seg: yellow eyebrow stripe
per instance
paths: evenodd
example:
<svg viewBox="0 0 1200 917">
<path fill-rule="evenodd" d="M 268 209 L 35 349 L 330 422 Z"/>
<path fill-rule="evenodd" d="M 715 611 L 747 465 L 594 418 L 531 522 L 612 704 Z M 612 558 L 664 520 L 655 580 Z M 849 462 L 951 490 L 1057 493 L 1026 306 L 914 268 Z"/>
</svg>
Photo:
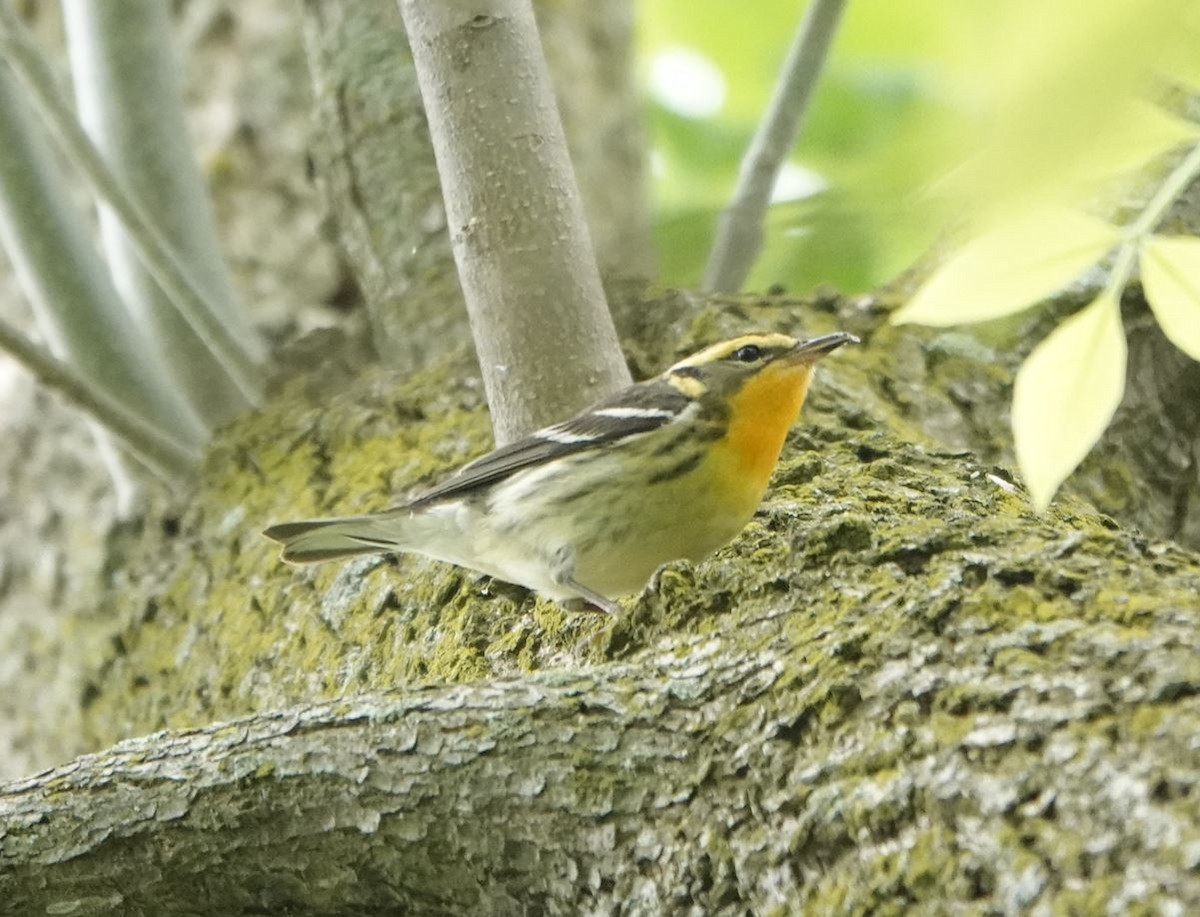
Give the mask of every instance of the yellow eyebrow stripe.
<svg viewBox="0 0 1200 917">
<path fill-rule="evenodd" d="M 666 377 L 667 383 L 681 393 L 690 398 L 695 399 L 699 398 L 707 392 L 707 386 L 700 380 L 692 376 L 670 373 Z"/>
</svg>

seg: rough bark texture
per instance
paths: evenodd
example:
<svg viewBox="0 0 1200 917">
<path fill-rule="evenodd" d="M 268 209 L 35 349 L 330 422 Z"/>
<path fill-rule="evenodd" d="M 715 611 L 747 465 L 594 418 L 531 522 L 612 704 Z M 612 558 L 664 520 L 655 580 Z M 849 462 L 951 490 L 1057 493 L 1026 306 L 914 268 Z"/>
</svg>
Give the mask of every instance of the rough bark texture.
<svg viewBox="0 0 1200 917">
<path fill-rule="evenodd" d="M 384 356 L 391 365 L 402 368 L 426 367 L 455 348 L 467 333 L 465 306 L 454 269 L 439 180 L 407 40 L 395 0 L 311 0 L 304 4 L 305 33 L 316 106 L 312 151 L 345 252 L 363 286 Z M 539 24 L 589 224 L 602 267 L 624 276 L 646 275 L 652 266 L 639 113 L 632 68 L 632 7 L 628 0 L 574 1 L 538 6 Z"/>
<path fill-rule="evenodd" d="M 1136 288 L 1125 296 L 1123 316 L 1129 347 L 1126 394 L 1111 425 L 1079 470 L 1066 481 L 1065 490 L 1085 497 L 1100 510 L 1152 537 L 1173 539 L 1193 549 L 1200 548 L 1200 370 L 1200 365 L 1175 348 L 1162 334 Z M 1014 463 L 1009 418 L 1013 377 L 1023 359 L 1063 316 L 1090 300 L 1091 290 L 1080 288 L 1050 303 L 1049 307 L 1006 320 L 972 327 L 969 331 L 879 327 L 876 337 L 881 378 L 908 421 L 946 445 L 969 450 L 988 462 Z M 882 317 L 900 302 L 864 300 L 863 306 Z"/>
<path fill-rule="evenodd" d="M 450 686 L 299 707 L 197 731 L 148 737 L 4 788 L 0 801 L 0 896 L 19 913 L 126 914 L 359 914 L 372 909 L 419 914 L 893 912 L 916 908 L 984 913 L 1186 912 L 1200 906 L 1200 833 L 1195 736 L 1200 733 L 1200 559 L 1168 544 L 1151 544 L 1070 500 L 1039 518 L 993 468 L 896 437 L 874 420 L 864 368 L 849 357 L 826 372 L 763 511 L 731 551 L 703 566 L 672 565 L 621 619 L 574 618 L 537 675 L 517 680 Z M 282 613 L 297 630 L 316 616 L 343 647 L 350 619 L 375 614 L 400 634 L 414 622 L 394 570 L 381 567 L 340 578 L 342 591 L 376 596 L 385 583 L 399 599 L 371 610 L 338 606 L 338 588 L 324 589 L 321 609 L 294 592 Z M 473 601 L 475 647 L 488 627 L 521 641 L 556 639 L 553 627 L 533 628 L 528 618 L 555 614 L 509 593 Z M 516 665 L 521 648 L 491 645 L 479 661 Z M 336 666 L 312 659 L 308 676 Z"/>
<path fill-rule="evenodd" d="M 876 326 L 873 310 L 839 302 L 737 301 L 696 311 L 683 296 L 662 299 L 630 356 L 641 374 L 701 341 L 744 327 L 847 328 L 869 338 L 824 367 L 762 512 L 732 547 L 700 566 L 669 565 L 617 621 L 565 613 L 516 589 L 424 561 L 371 562 L 300 572 L 279 566 L 254 531 L 279 514 L 379 506 L 484 446 L 488 435 L 479 382 L 457 381 L 468 359 L 398 388 L 381 374 L 358 381 L 330 403 L 325 381 L 291 384 L 277 411 L 240 427 L 211 459 L 208 487 L 194 498 L 173 553 L 148 539 L 144 589 L 123 598 L 131 618 L 87 696 L 86 727 L 95 741 L 258 712 L 245 723 L 147 739 L 8 788 L 0 805 L 0 890 L 5 900 L 93 913 L 359 913 L 374 906 L 403 912 L 692 913 L 895 911 L 919 906 L 983 913 L 1189 910 L 1200 905 L 1195 735 L 1200 734 L 1200 558 L 1127 532 L 1069 497 L 1038 517 L 1001 469 L 939 446 L 911 424 L 962 410 L 972 391 L 944 392 L 945 346 Z M 923 358 L 935 368 L 920 406 L 878 364 Z M 404 684 L 410 694 L 352 700 L 346 694 Z"/>
<path fill-rule="evenodd" d="M 1126 398 L 1096 453 L 1089 459 L 1074 489 L 1107 513 L 1150 534 L 1169 537 L 1194 549 L 1200 549 L 1200 365 L 1166 340 L 1144 303 L 1134 296 L 1125 318 L 1129 341 L 1129 367 Z"/>
<path fill-rule="evenodd" d="M 503 676 L 555 664 L 575 645 L 588 621 L 471 574 L 413 557 L 301 568 L 278 565 L 274 548 L 257 534 L 263 525 L 286 518 L 361 512 L 388 506 L 487 448 L 489 437 L 480 384 L 465 355 L 403 383 L 386 371 L 374 371 L 347 385 L 322 374 L 297 381 L 262 414 L 233 427 L 209 459 L 203 488 L 192 497 L 182 517 L 168 513 L 162 524 L 181 533 L 164 547 L 152 518 L 143 542 L 127 559 L 125 573 L 133 589 L 112 594 L 106 612 L 127 622 L 87 692 L 86 733 L 94 747 L 156 728 L 193 725 L 365 687 L 426 679 L 437 681 Z M 854 421 L 910 441 L 961 450 L 974 431 L 970 424 L 999 407 L 1011 378 L 1003 365 L 944 336 L 880 326 L 877 311 L 832 299 L 814 313 L 789 300 L 731 300 L 699 307 L 686 295 L 672 294 L 644 303 L 645 326 L 630 330 L 628 354 L 636 375 L 647 376 L 691 348 L 750 327 L 845 328 L 863 336 L 868 343 L 831 361 L 824 377 L 838 384 L 839 408 Z M 823 386 L 805 415 L 819 420 Z M 1003 456 L 1003 445 L 992 439 L 987 449 Z M 930 480 L 929 487 L 953 488 L 955 484 Z M 353 356 L 332 363 L 355 366 Z M 1096 480 L 1110 473 L 1102 464 Z"/>
</svg>

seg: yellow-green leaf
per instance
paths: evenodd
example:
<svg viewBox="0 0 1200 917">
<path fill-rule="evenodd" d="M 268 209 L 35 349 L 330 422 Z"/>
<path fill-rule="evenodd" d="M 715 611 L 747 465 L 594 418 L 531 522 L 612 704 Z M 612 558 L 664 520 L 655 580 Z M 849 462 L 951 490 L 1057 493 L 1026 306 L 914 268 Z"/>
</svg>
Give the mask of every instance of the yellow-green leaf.
<svg viewBox="0 0 1200 917">
<path fill-rule="evenodd" d="M 892 317 L 895 323 L 912 322 L 940 326 L 988 320 L 1017 312 L 1055 293 L 1104 256 L 1119 240 L 1119 231 L 1111 224 L 1066 208 L 1048 207 L 1022 212 L 975 239 L 944 263 L 906 305 Z"/>
<path fill-rule="evenodd" d="M 1058 487 L 1085 457 L 1109 423 L 1123 395 L 1126 369 L 1126 348 L 1118 301 L 1107 291 L 1085 308 L 1064 321 L 1033 350 L 1018 372 L 1014 385 L 1012 420 L 1015 448 L 1020 469 L 1037 509 L 1045 509 Z"/>
<path fill-rule="evenodd" d="M 1194 143 L 1200 133 L 1197 126 L 1156 105 L 1140 99 L 1130 99 L 1112 111 L 1111 116 L 1120 129 L 1102 143 L 1092 144 L 1077 154 L 1069 169 L 1064 168 L 1061 181 L 1064 185 L 1069 182 L 1082 191 L 1073 199 L 1087 199 L 1086 189 L 1097 184 L 1111 183 L 1115 176 L 1144 164 L 1148 160 L 1184 143 Z"/>
<path fill-rule="evenodd" d="M 1196 56 L 1192 54 L 1175 63 L 1168 71 L 1168 76 L 1173 77 L 1186 84 L 1194 90 L 1200 91 L 1200 61 L 1196 61 Z"/>
<path fill-rule="evenodd" d="M 1168 54 L 1158 62 L 1168 79 L 1175 79 L 1190 85 L 1194 89 L 1200 91 L 1200 63 L 1195 52 L 1200 35 L 1200 16 L 1194 3 L 1187 3 L 1176 15 L 1176 41 Z"/>
<path fill-rule="evenodd" d="M 1143 243 L 1140 258 L 1141 278 L 1146 297 L 1155 316 L 1165 335 L 1178 347 L 1194 359 L 1200 360 L 1200 238 L 1152 236 Z"/>
</svg>

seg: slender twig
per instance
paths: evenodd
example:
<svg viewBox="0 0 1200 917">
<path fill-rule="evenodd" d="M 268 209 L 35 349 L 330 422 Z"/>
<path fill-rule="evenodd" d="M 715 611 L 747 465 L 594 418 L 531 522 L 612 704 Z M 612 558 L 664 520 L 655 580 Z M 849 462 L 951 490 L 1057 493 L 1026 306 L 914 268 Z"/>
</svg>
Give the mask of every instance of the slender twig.
<svg viewBox="0 0 1200 917">
<path fill-rule="evenodd" d="M 605 298 L 529 0 L 476 0 L 450 3 L 400 0 L 434 146 L 458 272 L 465 296 L 498 442 L 503 443 L 543 425 L 561 419 L 630 382 Z"/>
<path fill-rule="evenodd" d="M 256 340 L 256 335 L 237 299 L 220 245 L 210 200 L 189 142 L 184 113 L 180 65 L 172 34 L 171 7 L 160 0 L 122 0 L 118 3 L 61 0 L 79 120 L 113 171 L 147 211 L 205 292 L 222 323 L 241 340 Z M 235 385 L 154 280 L 112 209 L 101 203 L 100 219 L 105 255 L 118 291 L 143 321 L 144 330 L 164 355 L 169 369 L 193 407 L 212 427 L 224 424 L 247 405 Z"/>
<path fill-rule="evenodd" d="M 134 455 L 152 471 L 170 482 L 185 480 L 195 470 L 200 458 L 197 452 L 132 413 L 119 402 L 82 377 L 71 367 L 55 358 L 6 322 L 0 319 L 0 351 L 6 352 L 30 371 L 41 384 L 58 392 L 122 440 Z"/>
<path fill-rule="evenodd" d="M 741 288 L 761 248 L 764 216 L 780 169 L 794 141 L 847 0 L 811 0 L 787 57 L 767 110 L 741 164 L 737 185 L 730 203 L 721 215 L 714 244 L 707 263 L 703 285 L 706 291 L 734 292 Z"/>
<path fill-rule="evenodd" d="M 1200 144 L 1196 144 L 1186 156 L 1171 171 L 1151 199 L 1147 203 L 1136 221 L 1128 227 L 1127 233 L 1135 237 L 1147 235 L 1165 218 L 1169 209 L 1200 174 Z"/>
<path fill-rule="evenodd" d="M 1168 212 L 1182 194 L 1200 175 L 1200 144 L 1196 144 L 1173 168 L 1133 222 L 1123 228 L 1124 241 L 1118 249 L 1105 284 L 1105 289 L 1114 300 L 1118 301 L 1133 275 L 1137 263 L 1140 245 L 1166 216 Z"/>
<path fill-rule="evenodd" d="M 67 155 L 88 179 L 98 196 L 114 210 L 146 264 L 189 326 L 210 350 L 249 402 L 257 404 L 261 399 L 262 381 L 257 363 L 260 358 L 252 340 L 240 340 L 220 319 L 220 309 L 209 305 L 205 292 L 193 281 L 184 265 L 139 203 L 133 199 L 90 141 L 58 88 L 52 69 L 8 3 L 0 0 L 0 48 L 6 61 L 26 85 Z"/>
</svg>

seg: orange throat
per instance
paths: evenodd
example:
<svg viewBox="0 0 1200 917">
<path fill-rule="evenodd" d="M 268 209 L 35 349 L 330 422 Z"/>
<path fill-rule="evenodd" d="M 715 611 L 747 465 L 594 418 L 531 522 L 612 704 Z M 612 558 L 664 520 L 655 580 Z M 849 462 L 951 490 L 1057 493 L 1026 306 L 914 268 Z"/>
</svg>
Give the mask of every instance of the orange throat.
<svg viewBox="0 0 1200 917">
<path fill-rule="evenodd" d="M 775 467 L 788 431 L 797 418 L 805 399 L 812 373 L 811 365 L 783 365 L 767 367 L 744 385 L 731 400 L 732 414 L 728 431 L 723 441 L 733 457 L 739 475 L 761 495 Z"/>
</svg>

